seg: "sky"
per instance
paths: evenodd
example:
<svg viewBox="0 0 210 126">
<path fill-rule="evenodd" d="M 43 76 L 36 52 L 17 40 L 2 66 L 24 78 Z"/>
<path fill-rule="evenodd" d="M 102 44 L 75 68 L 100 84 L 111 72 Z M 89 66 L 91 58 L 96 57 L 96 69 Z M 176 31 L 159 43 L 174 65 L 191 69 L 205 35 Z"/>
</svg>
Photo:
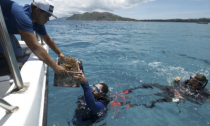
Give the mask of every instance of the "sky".
<svg viewBox="0 0 210 126">
<path fill-rule="evenodd" d="M 73 15 L 74 14 L 81 14 L 87 12 L 109 12 L 119 16 L 124 17 L 136 19 L 172 19 L 179 18 L 183 19 L 196 18 L 210 18 L 210 0 L 50 0 L 51 2 L 54 6 L 54 15 L 55 15 L 60 18 L 61 17 L 69 17 Z M 28 4 L 29 4 L 34 0 L 13 0 L 21 5 Z"/>
</svg>

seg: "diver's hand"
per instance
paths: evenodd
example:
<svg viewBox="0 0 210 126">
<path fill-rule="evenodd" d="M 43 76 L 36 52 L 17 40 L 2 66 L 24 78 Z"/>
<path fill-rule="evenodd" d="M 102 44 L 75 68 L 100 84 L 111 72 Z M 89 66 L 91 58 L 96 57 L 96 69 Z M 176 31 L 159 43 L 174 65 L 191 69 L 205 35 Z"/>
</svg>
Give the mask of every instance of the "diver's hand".
<svg viewBox="0 0 210 126">
<path fill-rule="evenodd" d="M 87 80 L 83 73 L 79 74 L 78 74 L 73 77 L 73 79 L 74 81 L 79 83 L 82 84 L 86 83 L 87 81 Z M 82 71 L 81 70 L 81 72 L 82 72 Z"/>
<path fill-rule="evenodd" d="M 180 100 L 181 99 L 185 99 L 185 98 L 179 95 Z"/>
<path fill-rule="evenodd" d="M 174 79 L 176 80 L 174 81 L 179 82 L 180 80 L 180 78 L 178 77 Z"/>
<path fill-rule="evenodd" d="M 69 76 L 68 72 L 62 67 L 58 65 L 55 65 L 57 66 L 53 69 L 56 74 L 59 75 Z"/>
</svg>

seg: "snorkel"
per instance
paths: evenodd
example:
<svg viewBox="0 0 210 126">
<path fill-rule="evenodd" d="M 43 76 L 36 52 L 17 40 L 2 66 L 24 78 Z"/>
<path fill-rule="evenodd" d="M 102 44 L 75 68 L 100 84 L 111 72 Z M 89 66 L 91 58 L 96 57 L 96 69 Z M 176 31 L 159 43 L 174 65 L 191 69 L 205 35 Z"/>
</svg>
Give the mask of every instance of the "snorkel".
<svg viewBox="0 0 210 126">
<path fill-rule="evenodd" d="M 92 83 L 91 85 L 88 86 L 91 87 L 93 90 L 94 87 Z"/>
</svg>

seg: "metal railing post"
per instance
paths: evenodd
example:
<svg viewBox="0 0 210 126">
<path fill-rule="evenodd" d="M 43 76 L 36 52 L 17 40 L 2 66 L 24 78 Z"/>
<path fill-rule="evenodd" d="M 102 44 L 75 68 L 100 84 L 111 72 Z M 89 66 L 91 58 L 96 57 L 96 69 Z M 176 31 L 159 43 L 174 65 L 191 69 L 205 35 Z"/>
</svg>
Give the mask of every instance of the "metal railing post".
<svg viewBox="0 0 210 126">
<path fill-rule="evenodd" d="M 0 8 L 0 40 L 6 57 L 10 70 L 10 71 L 15 82 L 16 87 L 19 89 L 23 88 L 24 86 L 20 73 L 19 66 L 18 68 L 17 62 L 12 46 L 10 39 L 5 23 L 1 8 L 1 5 Z"/>
<path fill-rule="evenodd" d="M 44 45 L 44 43 L 42 39 L 41 40 L 41 45 Z"/>
<path fill-rule="evenodd" d="M 38 37 L 39 38 L 37 33 L 35 31 L 35 34 L 37 38 L 38 41 L 39 41 Z M 44 45 L 44 43 L 42 39 L 41 38 L 40 36 L 41 41 L 41 45 Z"/>
<path fill-rule="evenodd" d="M 5 109 L 7 114 L 12 112 L 20 108 L 17 106 L 13 106 L 6 101 L 0 97 L 0 106 Z"/>
<path fill-rule="evenodd" d="M 38 42 L 39 40 L 39 38 L 37 33 L 35 31 L 35 34 L 37 38 Z"/>
</svg>

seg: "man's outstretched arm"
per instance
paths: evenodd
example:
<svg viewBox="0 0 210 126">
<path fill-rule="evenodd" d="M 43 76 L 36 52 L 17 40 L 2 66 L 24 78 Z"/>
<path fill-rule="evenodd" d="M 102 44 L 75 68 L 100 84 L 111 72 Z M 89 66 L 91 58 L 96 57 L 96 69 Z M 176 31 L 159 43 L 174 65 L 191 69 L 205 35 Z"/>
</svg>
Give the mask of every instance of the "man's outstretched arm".
<svg viewBox="0 0 210 126">
<path fill-rule="evenodd" d="M 57 46 L 52 38 L 49 38 L 51 37 L 47 34 L 45 35 L 38 35 L 42 38 L 40 39 L 43 39 L 46 43 L 57 55 L 63 59 L 65 58 L 65 57 L 58 47 Z"/>
<path fill-rule="evenodd" d="M 31 50 L 40 60 L 44 61 L 47 65 L 53 69 L 56 74 L 68 74 L 66 70 L 62 67 L 56 64 L 49 55 L 45 49 L 41 46 L 37 40 L 36 36 L 35 35 L 35 34 L 28 32 L 18 29 L 19 34 L 20 32 L 21 37 L 25 42 L 26 44 Z"/>
</svg>

